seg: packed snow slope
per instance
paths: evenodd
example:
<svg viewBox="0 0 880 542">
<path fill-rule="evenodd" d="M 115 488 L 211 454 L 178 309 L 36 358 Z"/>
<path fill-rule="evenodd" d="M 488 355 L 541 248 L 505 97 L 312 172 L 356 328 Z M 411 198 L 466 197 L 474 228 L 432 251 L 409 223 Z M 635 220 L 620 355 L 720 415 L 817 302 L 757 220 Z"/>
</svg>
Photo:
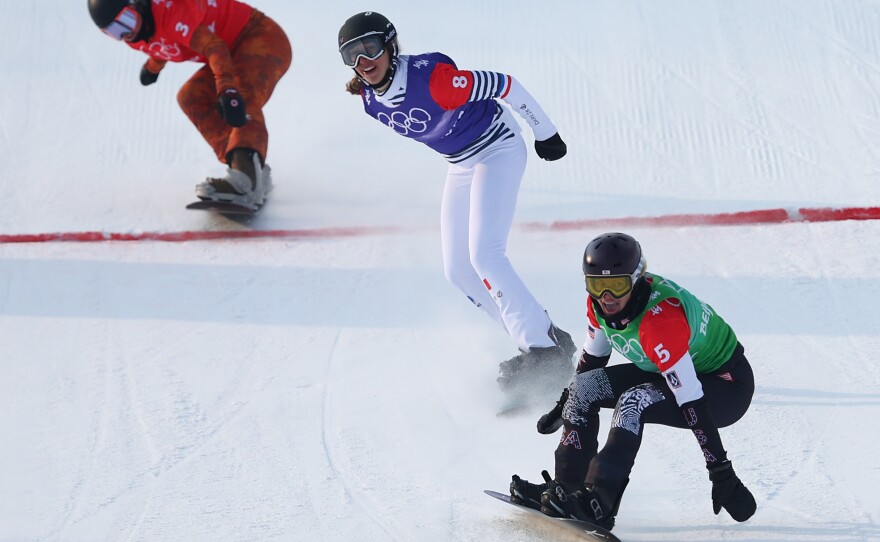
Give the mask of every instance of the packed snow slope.
<svg viewBox="0 0 880 542">
<path fill-rule="evenodd" d="M 517 353 L 509 339 L 442 278 L 437 215 L 446 166 L 440 157 L 371 120 L 342 86 L 351 75 L 334 50 L 337 27 L 357 10 L 374 9 L 394 20 L 405 52 L 443 51 L 462 67 L 511 73 L 540 101 L 569 145 L 568 157 L 549 164 L 531 154 L 519 201 L 517 223 L 778 208 L 880 206 L 880 3 L 856 1 L 597 1 L 295 2 L 255 0 L 254 5 L 282 24 L 293 42 L 294 62 L 266 109 L 276 189 L 262 215 L 247 225 L 185 209 L 197 181 L 224 170 L 176 105 L 175 93 L 197 66 L 170 65 L 151 88 L 137 82 L 143 56 L 101 34 L 91 23 L 84 2 L 2 2 L 0 154 L 4 200 L 0 234 L 91 231 L 120 232 L 312 228 L 329 234 L 310 239 L 168 243 L 149 242 L 4 244 L 0 253 L 0 541 L 183 540 L 533 541 L 571 539 L 481 494 L 483 489 L 505 490 L 513 472 L 533 481 L 552 466 L 556 439 L 535 433 L 537 413 L 501 418 L 495 415 L 504 399 L 494 383 L 498 362 Z M 758 513 L 744 525 L 711 513 L 710 485 L 692 434 L 649 426 L 614 531 L 625 541 L 880 541 L 880 432 L 879 223 L 870 220 L 807 224 L 623 229 L 641 240 L 651 270 L 675 280 L 712 305 L 735 329 L 755 370 L 757 389 L 749 414 L 721 434 L 736 469 L 758 500 Z M 559 232 L 514 228 L 508 255 L 556 323 L 581 341 L 586 331 L 580 253 L 601 227 Z M 326 228 L 394 227 L 393 233 L 343 237 Z"/>
</svg>

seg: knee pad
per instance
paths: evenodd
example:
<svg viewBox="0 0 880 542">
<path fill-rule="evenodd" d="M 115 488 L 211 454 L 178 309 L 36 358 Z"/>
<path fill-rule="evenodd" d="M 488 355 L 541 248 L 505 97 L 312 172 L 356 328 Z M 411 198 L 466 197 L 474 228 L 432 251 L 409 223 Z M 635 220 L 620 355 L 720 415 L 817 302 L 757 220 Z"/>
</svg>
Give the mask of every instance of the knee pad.
<svg viewBox="0 0 880 542">
<path fill-rule="evenodd" d="M 641 431 L 643 411 L 652 405 L 667 398 L 660 389 L 652 384 L 648 383 L 635 386 L 625 391 L 619 398 L 613 415 L 611 424 L 612 428 L 620 428 L 639 436 Z"/>
</svg>

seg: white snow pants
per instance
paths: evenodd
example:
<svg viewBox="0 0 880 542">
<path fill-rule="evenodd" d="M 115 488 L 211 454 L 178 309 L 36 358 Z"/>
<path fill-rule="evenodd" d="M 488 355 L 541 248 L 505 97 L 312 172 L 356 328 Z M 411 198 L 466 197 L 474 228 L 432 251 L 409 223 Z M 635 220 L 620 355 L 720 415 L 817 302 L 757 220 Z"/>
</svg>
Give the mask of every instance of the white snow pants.
<svg viewBox="0 0 880 542">
<path fill-rule="evenodd" d="M 507 238 L 512 224 L 519 190 L 526 163 L 526 148 L 522 137 L 517 133 L 515 137 L 494 144 L 483 152 L 458 164 L 451 164 L 448 170 L 441 209 L 441 234 L 444 269 L 447 280 L 470 298 L 472 302 L 501 324 L 522 351 L 527 351 L 532 347 L 547 347 L 555 345 L 548 334 L 551 322 L 547 314 L 516 273 L 506 255 Z"/>
</svg>

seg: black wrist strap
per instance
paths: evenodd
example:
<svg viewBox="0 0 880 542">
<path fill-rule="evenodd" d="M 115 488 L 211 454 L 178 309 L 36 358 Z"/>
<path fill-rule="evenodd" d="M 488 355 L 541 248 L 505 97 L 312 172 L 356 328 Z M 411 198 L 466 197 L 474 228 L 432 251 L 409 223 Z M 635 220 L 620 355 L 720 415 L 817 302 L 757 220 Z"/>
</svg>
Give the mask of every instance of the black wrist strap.
<svg viewBox="0 0 880 542">
<path fill-rule="evenodd" d="M 606 367 L 611 355 L 605 356 L 594 356 L 589 354 L 585 351 L 583 351 L 577 365 L 577 374 L 583 373 L 589 370 Z"/>
<path fill-rule="evenodd" d="M 710 476 L 717 474 L 726 470 L 732 469 L 732 464 L 729 460 L 725 460 L 715 464 L 707 464 L 707 468 L 709 472 Z"/>
</svg>

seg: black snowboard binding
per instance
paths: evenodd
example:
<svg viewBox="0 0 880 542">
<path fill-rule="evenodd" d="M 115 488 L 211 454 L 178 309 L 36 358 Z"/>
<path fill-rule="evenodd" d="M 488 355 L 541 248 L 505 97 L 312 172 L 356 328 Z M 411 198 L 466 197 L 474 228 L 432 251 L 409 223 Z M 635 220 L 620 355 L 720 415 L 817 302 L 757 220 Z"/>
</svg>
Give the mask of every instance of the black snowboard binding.
<svg viewBox="0 0 880 542">
<path fill-rule="evenodd" d="M 521 505 L 537 510 L 541 510 L 541 495 L 547 488 L 547 484 L 534 484 L 520 478 L 518 475 L 514 474 L 510 485 L 510 502 Z"/>
<path fill-rule="evenodd" d="M 616 497 L 599 487 L 587 484 L 579 489 L 569 493 L 563 486 L 554 481 L 549 481 L 547 490 L 541 494 L 541 511 L 545 514 L 553 517 L 570 518 L 590 523 L 609 531 L 613 529 L 622 493 Z"/>
</svg>

